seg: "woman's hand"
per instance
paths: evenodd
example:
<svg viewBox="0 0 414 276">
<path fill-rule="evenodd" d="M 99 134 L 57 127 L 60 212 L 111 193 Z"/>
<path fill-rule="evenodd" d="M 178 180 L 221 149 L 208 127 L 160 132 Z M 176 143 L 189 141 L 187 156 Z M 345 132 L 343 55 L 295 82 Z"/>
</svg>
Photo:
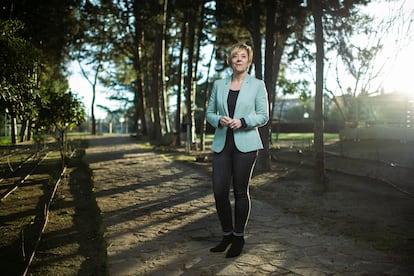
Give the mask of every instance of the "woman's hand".
<svg viewBox="0 0 414 276">
<path fill-rule="evenodd" d="M 220 125 L 223 127 L 229 127 L 229 125 L 232 121 L 232 118 L 231 118 L 227 116 L 224 116 L 220 118 Z"/>
<path fill-rule="evenodd" d="M 227 116 L 224 116 L 220 118 L 220 125 L 224 127 L 228 127 L 232 129 L 237 129 L 241 128 L 242 124 L 240 119 L 233 119 Z"/>
<path fill-rule="evenodd" d="M 233 119 L 228 125 L 229 128 L 234 129 L 238 129 L 242 127 L 242 123 L 240 119 Z"/>
</svg>

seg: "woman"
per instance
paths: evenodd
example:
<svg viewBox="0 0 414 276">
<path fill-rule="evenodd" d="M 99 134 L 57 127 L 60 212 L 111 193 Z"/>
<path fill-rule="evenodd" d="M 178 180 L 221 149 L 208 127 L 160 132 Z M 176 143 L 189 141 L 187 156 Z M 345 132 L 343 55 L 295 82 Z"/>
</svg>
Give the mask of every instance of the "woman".
<svg viewBox="0 0 414 276">
<path fill-rule="evenodd" d="M 267 123 L 269 117 L 267 93 L 264 82 L 249 75 L 248 70 L 252 62 L 253 54 L 251 47 L 243 43 L 237 43 L 231 47 L 227 59 L 227 63 L 233 69 L 230 77 L 215 81 L 211 94 L 207 110 L 207 121 L 216 129 L 212 146 L 213 154 L 213 170 L 212 181 L 217 212 L 223 233 L 222 241 L 216 246 L 210 249 L 211 252 L 223 252 L 231 245 L 226 254 L 226 258 L 236 257 L 240 255 L 244 245 L 244 232 L 248 219 L 251 206 L 248 186 L 256 160 L 258 151 L 263 148 L 262 142 L 257 128 Z M 231 183 L 233 188 L 235 202 L 234 211 L 234 225 L 233 222 L 232 209 L 229 197 Z"/>
</svg>

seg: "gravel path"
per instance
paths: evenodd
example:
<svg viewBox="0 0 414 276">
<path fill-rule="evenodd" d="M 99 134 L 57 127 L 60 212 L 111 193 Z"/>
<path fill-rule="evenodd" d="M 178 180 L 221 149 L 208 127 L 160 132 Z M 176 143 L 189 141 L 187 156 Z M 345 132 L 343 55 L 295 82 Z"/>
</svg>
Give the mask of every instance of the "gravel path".
<svg viewBox="0 0 414 276">
<path fill-rule="evenodd" d="M 252 195 L 252 211 L 246 234 L 246 243 L 242 255 L 233 259 L 225 259 L 225 253 L 210 253 L 208 249 L 221 239 L 221 233 L 216 215 L 209 176 L 180 162 L 173 161 L 168 155 L 154 152 L 145 145 L 127 136 L 106 136 L 90 140 L 90 145 L 86 152 L 86 159 L 92 169 L 97 201 L 102 213 L 108 257 L 108 270 L 111 275 L 314 275 L 412 275 L 413 267 L 405 267 L 398 265 L 392 257 L 383 252 L 358 247 L 353 240 L 330 232 L 325 228 L 279 209 Z"/>
</svg>

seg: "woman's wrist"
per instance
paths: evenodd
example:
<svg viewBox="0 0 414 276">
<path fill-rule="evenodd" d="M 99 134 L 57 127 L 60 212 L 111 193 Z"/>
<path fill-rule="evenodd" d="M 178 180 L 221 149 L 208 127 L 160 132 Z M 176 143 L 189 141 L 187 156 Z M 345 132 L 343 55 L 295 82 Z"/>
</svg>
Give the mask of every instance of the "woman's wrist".
<svg viewBox="0 0 414 276">
<path fill-rule="evenodd" d="M 241 124 L 241 128 L 246 128 L 247 126 L 246 122 L 244 118 L 241 118 L 240 120 Z"/>
</svg>

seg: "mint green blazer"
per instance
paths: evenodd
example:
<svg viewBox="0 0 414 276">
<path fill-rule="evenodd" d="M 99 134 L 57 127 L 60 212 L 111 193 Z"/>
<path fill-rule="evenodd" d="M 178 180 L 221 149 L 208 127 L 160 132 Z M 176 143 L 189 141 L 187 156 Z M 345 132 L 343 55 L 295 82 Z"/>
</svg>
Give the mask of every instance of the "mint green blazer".
<svg viewBox="0 0 414 276">
<path fill-rule="evenodd" d="M 244 118 L 247 127 L 235 130 L 234 135 L 235 144 L 238 150 L 242 152 L 248 152 L 256 150 L 263 149 L 262 141 L 257 127 L 265 125 L 269 118 L 269 109 L 267 92 L 264 82 L 247 74 L 241 86 L 235 108 L 234 119 L 239 119 Z M 229 116 L 227 100 L 231 81 L 231 77 L 214 81 L 206 113 L 206 119 L 215 129 L 215 133 L 212 146 L 213 152 L 221 152 L 225 145 L 227 127 L 221 127 L 218 122 L 222 116 Z"/>
</svg>

